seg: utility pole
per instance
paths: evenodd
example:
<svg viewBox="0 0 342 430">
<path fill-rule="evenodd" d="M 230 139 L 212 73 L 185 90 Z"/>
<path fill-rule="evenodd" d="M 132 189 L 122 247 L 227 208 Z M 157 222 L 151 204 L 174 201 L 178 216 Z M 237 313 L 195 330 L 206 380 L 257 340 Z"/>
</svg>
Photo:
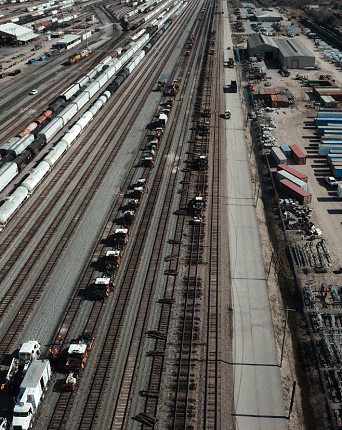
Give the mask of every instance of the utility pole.
<svg viewBox="0 0 342 430">
<path fill-rule="evenodd" d="M 284 346 L 285 344 L 286 332 L 288 316 L 288 312 L 291 311 L 295 312 L 297 310 L 293 309 L 285 308 L 286 309 L 280 308 L 280 310 L 282 310 L 286 311 L 286 313 L 284 329 L 283 339 L 281 353 L 280 367 L 282 367 L 283 363 Z"/>
</svg>

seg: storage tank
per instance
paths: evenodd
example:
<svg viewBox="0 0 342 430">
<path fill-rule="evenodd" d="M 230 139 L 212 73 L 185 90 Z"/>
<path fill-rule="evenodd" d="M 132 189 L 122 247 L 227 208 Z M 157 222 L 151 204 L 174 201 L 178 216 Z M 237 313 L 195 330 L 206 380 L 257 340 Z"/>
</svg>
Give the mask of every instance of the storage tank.
<svg viewBox="0 0 342 430">
<path fill-rule="evenodd" d="M 99 110 L 100 110 L 103 105 L 103 102 L 101 100 L 97 100 L 94 104 L 89 110 L 89 112 L 93 114 L 94 117 Z"/>
<path fill-rule="evenodd" d="M 61 141 L 44 157 L 44 159 L 49 165 L 51 168 L 58 160 L 68 148 L 67 144 L 65 142 Z"/>
<path fill-rule="evenodd" d="M 13 193 L 12 195 L 8 197 L 4 203 L 0 208 L 0 225 L 5 225 L 10 218 L 15 212 L 26 198 L 27 198 L 28 194 L 28 193 L 27 189 L 21 186 L 19 186 Z"/>
<path fill-rule="evenodd" d="M 279 147 L 274 146 L 271 150 L 271 154 L 273 158 L 276 162 L 278 164 L 287 164 L 287 159 L 286 157 Z"/>
<path fill-rule="evenodd" d="M 14 177 L 18 175 L 18 167 L 16 163 L 12 162 L 8 163 L 7 163 L 2 167 L 0 169 L 0 191 L 2 191 L 14 178 Z"/>
<path fill-rule="evenodd" d="M 308 184 L 305 182 L 299 179 L 290 173 L 284 170 L 278 170 L 276 174 L 276 178 L 279 182 L 280 181 L 284 179 L 287 179 L 298 186 L 302 189 L 306 191 L 308 191 Z"/>
<path fill-rule="evenodd" d="M 100 96 L 98 100 L 99 100 L 100 102 L 101 100 L 104 105 L 107 101 L 107 100 L 106 96 L 102 95 L 103 96 Z"/>
<path fill-rule="evenodd" d="M 81 127 L 82 131 L 93 118 L 93 116 L 92 112 L 88 111 L 84 113 L 77 122 L 76 125 L 78 125 Z"/>
<path fill-rule="evenodd" d="M 21 184 L 21 185 L 27 189 L 29 193 L 33 193 L 32 192 L 37 185 L 38 185 L 49 170 L 50 166 L 47 162 L 43 160 L 38 165 L 32 172 L 29 177 L 26 178 Z"/>
<path fill-rule="evenodd" d="M 102 95 L 103 95 L 107 97 L 107 101 L 111 96 L 111 95 L 110 91 L 105 91 Z"/>
<path fill-rule="evenodd" d="M 64 136 L 61 140 L 60 142 L 64 142 L 66 143 L 69 148 L 73 142 L 78 136 L 82 131 L 82 129 L 80 125 L 76 123 Z"/>
</svg>

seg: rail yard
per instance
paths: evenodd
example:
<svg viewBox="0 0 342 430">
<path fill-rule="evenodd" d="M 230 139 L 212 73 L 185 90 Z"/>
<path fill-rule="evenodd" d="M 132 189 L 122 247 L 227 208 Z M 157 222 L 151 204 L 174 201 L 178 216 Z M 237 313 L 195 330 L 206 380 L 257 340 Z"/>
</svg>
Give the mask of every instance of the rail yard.
<svg viewBox="0 0 342 430">
<path fill-rule="evenodd" d="M 221 1 L 200 1 L 94 2 L 68 0 L 43 3 L 29 2 L 1 8 L 0 34 L 7 34 L 11 42 L 0 47 L 3 58 L 0 85 L 0 416 L 0 429 L 220 429 L 273 430 L 314 428 L 308 417 L 315 399 L 322 404 L 312 416 L 323 415 L 316 428 L 341 428 L 338 360 L 329 348 L 329 362 L 319 334 L 340 322 L 340 315 L 324 309 L 338 302 L 338 252 L 328 227 L 324 236 L 320 235 L 320 209 L 312 215 L 311 200 L 319 192 L 312 176 L 301 163 L 308 155 L 299 135 L 289 142 L 284 110 L 266 106 L 267 86 L 285 86 L 287 101 L 294 95 L 293 111 L 304 115 L 304 90 L 299 90 L 285 67 L 280 77 L 264 59 L 268 77 L 260 69 L 263 58 L 247 62 L 245 40 L 237 35 L 243 26 L 234 22 L 234 4 Z M 316 355 L 298 372 L 299 354 Z M 292 311 L 285 345 L 284 310 Z M 291 405 L 292 383 L 298 381 L 295 403 Z M 309 402 L 304 401 L 310 382 L 315 392 Z M 308 353 L 302 346 L 310 338 L 314 349 Z M 291 283 L 290 294 L 281 283 L 286 276 Z M 303 80 L 318 79 L 313 68 Z M 332 347 L 332 334 L 327 332 L 323 338 Z M 325 184 L 335 185 L 327 170 Z M 289 126 L 299 118 L 289 112 Z M 317 373 L 310 379 L 311 365 Z M 294 329 L 300 321 L 301 334 Z"/>
</svg>

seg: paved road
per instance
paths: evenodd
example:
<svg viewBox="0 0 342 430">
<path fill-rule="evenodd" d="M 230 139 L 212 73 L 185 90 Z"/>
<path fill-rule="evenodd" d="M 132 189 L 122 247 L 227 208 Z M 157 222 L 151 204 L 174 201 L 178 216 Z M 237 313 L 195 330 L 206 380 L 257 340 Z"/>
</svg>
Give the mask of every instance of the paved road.
<svg viewBox="0 0 342 430">
<path fill-rule="evenodd" d="M 233 302 L 234 322 L 233 363 L 234 369 L 234 403 L 237 429 L 250 430 L 281 430 L 287 428 L 280 375 L 276 353 L 275 341 L 271 318 L 257 223 L 254 205 L 254 197 L 250 179 L 244 129 L 245 115 L 242 111 L 239 94 L 226 93 L 226 108 L 231 110 L 233 118 L 227 121 L 226 137 L 227 141 L 227 176 L 228 200 L 227 209 L 229 236 L 231 281 Z M 227 8 L 224 3 L 224 61 L 233 54 L 232 49 L 227 50 L 228 46 L 232 47 Z M 235 69 L 225 69 L 226 83 L 236 78 Z"/>
</svg>

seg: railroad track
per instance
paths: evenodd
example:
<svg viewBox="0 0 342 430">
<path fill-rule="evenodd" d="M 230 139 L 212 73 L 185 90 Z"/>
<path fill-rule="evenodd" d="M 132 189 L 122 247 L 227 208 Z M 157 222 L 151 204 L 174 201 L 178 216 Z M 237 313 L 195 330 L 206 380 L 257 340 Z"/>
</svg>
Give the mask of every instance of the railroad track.
<svg viewBox="0 0 342 430">
<path fill-rule="evenodd" d="M 91 198 L 96 192 L 98 185 L 103 179 L 110 165 L 116 156 L 129 131 L 127 126 L 118 138 L 115 131 L 121 127 L 131 108 L 128 103 L 114 131 L 108 135 L 105 142 L 99 149 L 104 164 L 101 171 L 77 210 L 54 250 L 50 246 L 52 237 L 65 217 L 70 216 L 70 208 L 77 196 L 80 188 L 84 186 L 91 173 L 100 160 L 93 155 L 93 160 L 64 204 L 57 217 L 50 225 L 39 245 L 21 270 L 20 274 L 5 295 L 0 303 L 0 315 L 3 317 L 9 306 L 22 289 L 25 282 L 37 258 L 48 250 L 51 256 L 45 264 L 45 268 L 41 269 L 41 274 L 35 282 L 36 286 L 26 296 L 15 320 L 3 335 L 0 344 L 0 360 L 2 360 L 18 332 L 22 327 L 28 315 L 39 298 L 50 275 L 63 249 L 71 238 L 76 227 L 88 205 Z M 73 180 L 73 176 L 69 176 L 64 182 L 40 216 L 38 220 L 5 263 L 0 275 L 0 282 L 4 281 L 11 268 L 15 266 L 19 258 L 30 245 L 43 221 L 54 210 L 55 204 L 62 196 L 64 192 Z M 54 176 L 50 184 L 40 192 L 40 199 L 44 200 L 50 195 L 52 186 L 60 181 L 69 165 L 74 159 L 80 167 L 89 159 L 93 151 L 93 147 L 88 147 L 80 160 L 76 158 L 83 146 L 79 145 L 76 152 L 68 157 L 69 164 L 62 166 Z M 7 233 L 7 239 L 1 242 L 0 249 L 8 249 L 14 235 L 19 234 L 23 223 L 28 223 L 35 213 L 36 205 L 31 205 L 19 223 L 15 225 L 13 218 L 5 230 L 12 224 L 13 228 Z M 150 92 L 154 85 L 157 78 L 151 81 L 151 76 L 147 75 L 136 87 L 136 92 L 143 91 L 143 88 L 147 88 L 146 95 Z M 130 115 L 130 121 L 134 120 L 141 110 L 146 98 L 141 97 L 141 101 L 134 114 Z M 158 60 L 156 54 L 151 60 L 159 64 L 155 72 L 155 77 L 161 73 L 163 66 Z M 92 130 L 88 133 L 87 142 L 92 141 L 96 128 L 94 123 Z M 108 154 L 106 152 L 114 139 L 118 142 Z M 102 129 L 109 127 L 112 120 L 111 116 Z M 114 113 L 118 113 L 121 108 L 121 104 Z M 134 81 L 140 81 L 137 76 Z M 107 110 L 111 109 L 109 104 Z"/>
<path fill-rule="evenodd" d="M 198 423 L 198 419 L 194 425 L 194 400 L 190 411 L 192 383 L 191 378 L 193 362 L 193 349 L 196 344 L 196 324 L 195 319 L 198 300 L 202 294 L 200 277 L 198 272 L 199 266 L 203 263 L 202 256 L 203 229 L 202 224 L 195 224 L 190 228 L 191 240 L 188 258 L 189 265 L 184 294 L 182 325 L 179 331 L 180 345 L 177 376 L 175 383 L 175 398 L 170 427 L 177 429 L 191 425 L 195 428 L 216 428 L 219 421 L 219 413 L 216 392 L 218 374 L 216 364 L 217 349 L 218 341 L 217 322 L 218 290 L 217 286 L 218 244 L 218 196 L 217 192 L 218 182 L 218 136 L 216 128 L 219 116 L 215 116 L 214 131 L 210 141 L 214 143 L 213 152 L 212 185 L 213 189 L 209 194 L 212 200 L 210 206 L 209 235 L 210 245 L 209 272 L 211 273 L 209 281 L 207 320 L 207 357 L 205 373 L 205 391 L 203 425 Z M 201 110 L 206 109 L 211 106 L 218 106 L 220 84 L 218 79 L 214 98 L 211 94 L 211 86 L 213 82 L 213 74 L 217 70 L 212 57 L 207 55 L 203 61 L 193 116 L 198 120 L 194 125 L 195 131 L 191 135 L 188 164 L 194 164 L 195 156 L 208 155 L 210 136 L 204 133 L 199 140 L 197 135 L 201 120 Z M 178 259 L 185 225 L 185 214 L 189 200 L 194 176 L 197 176 L 196 192 L 206 196 L 206 172 L 193 172 L 187 168 L 184 176 L 180 210 L 175 232 L 173 249 L 170 258 L 168 273 L 178 273 L 179 267 Z M 164 356 L 154 357 L 152 367 L 149 385 L 142 393 L 146 398 L 145 409 L 138 417 L 143 424 L 143 428 L 148 427 L 154 424 L 160 393 Z M 165 351 L 167 334 L 170 322 L 170 306 L 175 302 L 175 277 L 169 275 L 164 297 L 161 301 L 162 308 L 158 328 L 150 335 L 156 338 L 155 351 Z M 205 52 L 209 51 L 210 35 L 205 41 Z M 214 7 L 212 13 L 209 23 L 213 21 Z"/>
<path fill-rule="evenodd" d="M 66 414 L 62 410 L 66 408 L 65 397 L 69 397 L 68 406 L 71 402 L 71 394 L 65 394 L 56 409 L 54 416 L 50 422 L 50 428 L 59 428 L 60 416 L 64 419 Z M 129 273 L 135 273 L 136 268 L 140 262 L 138 257 L 142 252 L 143 241 L 138 240 L 134 247 L 133 254 L 133 258 L 131 258 L 131 265 L 126 272 L 126 278 L 132 279 Z M 84 409 L 83 420 L 81 424 L 81 428 L 88 428 L 88 425 L 93 425 L 93 417 L 91 414 L 96 405 L 91 392 L 87 405 Z M 102 369 L 98 370 L 99 374 L 93 380 L 94 388 L 95 392 L 102 390 L 101 381 L 102 376 L 107 379 L 104 375 L 104 369 L 110 368 L 109 364 L 102 358 L 107 356 L 107 354 L 101 354 Z M 119 298 L 125 304 L 127 300 L 126 295 L 128 294 L 131 287 L 130 282 L 126 280 L 127 285 L 125 290 L 125 282 L 124 282 L 120 292 Z M 149 218 L 145 211 L 143 225 L 139 227 L 139 237 L 144 236 L 143 232 L 148 232 L 148 222 Z M 125 311 L 125 305 L 120 306 L 120 302 L 116 306 L 114 315 L 117 315 L 117 318 L 121 318 L 120 315 Z M 149 200 L 156 199 L 159 194 L 157 188 L 154 187 L 152 192 L 149 195 Z M 114 346 L 105 344 L 104 349 L 110 351 L 113 355 Z M 148 204 L 146 211 L 150 211 L 153 215 L 153 205 Z M 113 328 L 117 330 L 120 328 L 120 322 L 113 323 Z M 115 339 L 118 337 L 116 333 L 115 334 L 111 333 L 110 340 Z M 163 167 L 159 166 L 160 175 L 162 177 Z M 120 405 L 118 404 L 116 409 L 120 409 Z M 172 137 L 167 140 L 172 142 Z M 119 413 L 120 417 L 123 413 L 123 412 Z M 167 149 L 163 152 L 168 153 Z M 135 352 L 132 356 L 136 356 Z M 166 162 L 166 158 L 165 158 L 164 163 Z M 164 220 L 166 217 L 162 217 Z M 95 414 L 96 411 L 92 413 Z"/>
<path fill-rule="evenodd" d="M 12 119 L 13 114 L 3 120 L 0 129 L 0 134 L 3 130 L 2 140 L 4 141 L 16 135 L 21 131 L 25 129 L 29 123 L 35 120 L 38 115 L 48 108 L 46 101 L 50 99 L 50 103 L 57 98 L 60 94 L 80 77 L 86 74 L 98 64 L 106 57 L 110 55 L 120 43 L 124 44 L 130 39 L 129 35 L 124 34 L 105 43 L 101 47 L 99 52 L 95 51 L 88 57 L 83 59 L 74 65 L 65 67 L 65 73 L 56 78 L 56 72 L 51 72 L 43 79 L 54 83 L 43 92 L 37 94 L 34 98 L 30 98 L 19 107 L 20 112 L 24 112 L 32 109 L 32 105 L 37 110 L 37 114 L 29 119 L 22 120 L 16 117 Z M 50 61 L 50 63 L 60 61 L 67 62 L 68 58 L 61 55 Z M 2 109 L 7 109 L 13 101 L 12 100 L 1 105 Z M 5 94 L 4 93 L 3 97 L 7 96 L 11 93 Z"/>
</svg>

